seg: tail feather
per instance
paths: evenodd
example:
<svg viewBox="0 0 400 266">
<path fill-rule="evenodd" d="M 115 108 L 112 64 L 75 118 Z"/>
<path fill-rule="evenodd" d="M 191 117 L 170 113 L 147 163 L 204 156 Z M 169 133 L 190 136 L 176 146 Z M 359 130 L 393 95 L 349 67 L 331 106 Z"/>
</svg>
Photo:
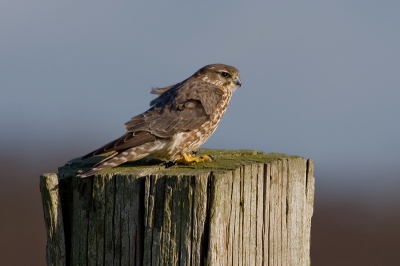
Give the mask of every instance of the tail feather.
<svg viewBox="0 0 400 266">
<path fill-rule="evenodd" d="M 105 159 L 95 165 L 89 170 L 83 173 L 78 175 L 79 177 L 83 178 L 91 176 L 99 172 L 119 165 L 124 163 L 128 161 L 133 161 L 141 159 L 149 155 L 149 153 L 141 153 L 137 150 L 142 151 L 142 149 L 138 149 L 138 147 L 135 147 L 118 154 L 114 154 L 108 158 Z"/>
</svg>

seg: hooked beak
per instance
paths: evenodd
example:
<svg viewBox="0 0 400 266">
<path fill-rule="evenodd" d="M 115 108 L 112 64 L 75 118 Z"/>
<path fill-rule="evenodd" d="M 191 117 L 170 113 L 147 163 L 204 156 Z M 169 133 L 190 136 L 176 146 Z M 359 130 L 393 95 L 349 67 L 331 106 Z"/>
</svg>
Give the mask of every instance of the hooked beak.
<svg viewBox="0 0 400 266">
<path fill-rule="evenodd" d="M 242 84 L 240 78 L 239 77 L 233 81 L 234 83 L 235 84 L 240 87 L 241 87 Z"/>
</svg>

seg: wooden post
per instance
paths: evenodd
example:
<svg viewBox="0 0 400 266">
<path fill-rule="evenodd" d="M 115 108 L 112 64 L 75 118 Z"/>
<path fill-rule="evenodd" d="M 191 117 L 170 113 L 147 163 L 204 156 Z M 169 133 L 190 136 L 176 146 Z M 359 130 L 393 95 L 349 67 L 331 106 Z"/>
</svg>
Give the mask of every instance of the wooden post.
<svg viewBox="0 0 400 266">
<path fill-rule="evenodd" d="M 310 233 L 314 194 L 313 161 L 298 157 L 279 154 L 266 154 L 255 151 L 201 150 L 202 153 L 211 154 L 216 158 L 216 162 L 199 164 L 194 166 L 174 166 L 166 169 L 159 162 L 143 161 L 129 163 L 92 177 L 83 179 L 76 177 L 78 170 L 85 169 L 99 157 L 87 162 L 76 160 L 59 169 L 58 180 L 54 174 L 42 174 L 40 181 L 48 239 L 47 252 L 47 265 L 258 265 L 310 265 Z"/>
</svg>

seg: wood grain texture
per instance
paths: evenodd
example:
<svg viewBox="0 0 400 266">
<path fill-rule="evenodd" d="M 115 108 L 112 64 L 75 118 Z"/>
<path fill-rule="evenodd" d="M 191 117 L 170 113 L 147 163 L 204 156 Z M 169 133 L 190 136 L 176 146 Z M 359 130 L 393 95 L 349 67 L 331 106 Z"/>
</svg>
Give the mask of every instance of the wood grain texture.
<svg viewBox="0 0 400 266">
<path fill-rule="evenodd" d="M 140 165 L 136 164 L 111 170 L 90 178 L 82 179 L 76 177 L 77 171 L 86 167 L 80 160 L 60 168 L 58 176 L 60 182 L 59 197 L 53 204 L 61 201 L 64 226 L 58 226 L 58 235 L 65 236 L 64 260 L 67 265 L 252 265 L 310 265 L 310 233 L 314 194 L 313 162 L 300 157 L 277 154 L 268 155 L 253 151 L 224 151 L 206 150 L 205 152 L 216 157 L 217 161 L 194 166 L 180 166 L 166 169 L 158 164 Z M 43 204 L 45 211 L 54 216 L 57 212 L 51 212 L 52 206 Z M 43 186 L 42 197 L 51 190 L 51 186 Z M 55 230 L 51 223 L 45 223 L 48 233 Z M 56 246 L 49 244 L 49 252 L 55 252 Z"/>
<path fill-rule="evenodd" d="M 46 255 L 47 265 L 52 265 L 57 266 L 66 265 L 66 258 L 65 239 L 64 228 L 61 204 L 58 185 L 59 184 L 57 174 L 46 173 L 40 176 L 40 188 L 43 206 L 45 223 L 47 235 L 47 240 Z"/>
</svg>

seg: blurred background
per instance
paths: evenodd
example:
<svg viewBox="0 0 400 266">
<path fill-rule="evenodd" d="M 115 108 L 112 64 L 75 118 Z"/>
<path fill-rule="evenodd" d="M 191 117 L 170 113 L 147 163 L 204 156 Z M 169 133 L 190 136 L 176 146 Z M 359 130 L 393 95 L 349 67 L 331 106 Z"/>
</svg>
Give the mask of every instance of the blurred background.
<svg viewBox="0 0 400 266">
<path fill-rule="evenodd" d="M 242 1 L 187 3 L 172 1 L 155 3 L 64 1 L 3 1 L 0 5 L 0 154 L 1 182 L 0 191 L 0 261 L 2 265 L 45 265 L 46 237 L 39 188 L 39 174 L 46 172 L 55 172 L 70 159 L 80 156 L 121 135 L 124 131 L 124 122 L 148 108 L 151 100 L 150 88 L 170 85 L 181 81 L 208 63 L 225 63 L 237 67 L 241 73 L 242 87 L 236 91 L 226 114 L 217 131 L 203 147 L 211 148 L 250 149 L 299 155 L 315 160 L 316 196 L 312 225 L 311 256 L 313 265 L 397 265 L 400 260 L 400 125 L 399 121 L 400 109 L 400 1 L 269 1 L 246 3 Z"/>
</svg>

